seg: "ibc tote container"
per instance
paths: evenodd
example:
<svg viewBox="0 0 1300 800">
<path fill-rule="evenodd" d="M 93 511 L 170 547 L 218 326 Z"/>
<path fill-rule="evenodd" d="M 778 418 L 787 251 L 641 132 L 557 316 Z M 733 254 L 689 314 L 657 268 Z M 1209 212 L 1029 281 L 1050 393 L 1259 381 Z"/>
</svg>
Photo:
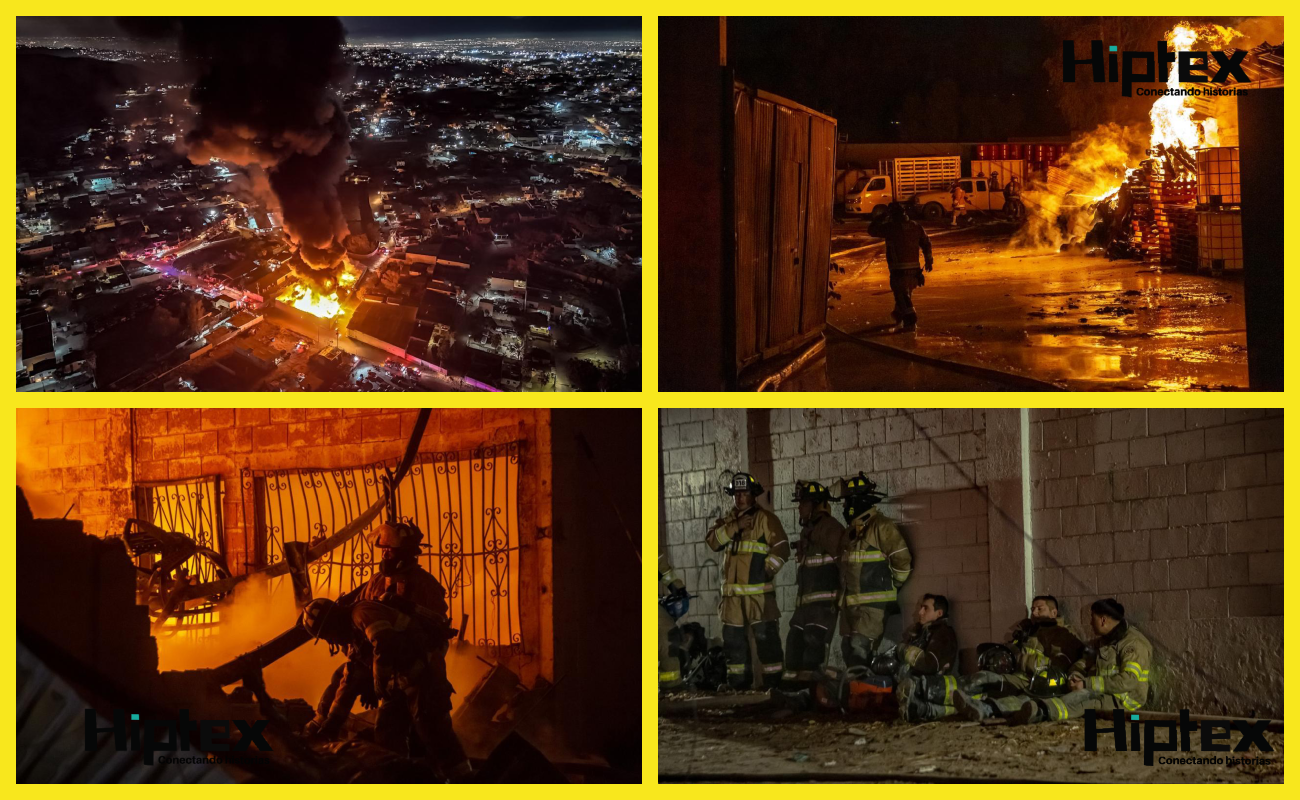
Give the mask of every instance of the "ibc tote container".
<svg viewBox="0 0 1300 800">
<path fill-rule="evenodd" d="M 1198 231 L 1198 268 L 1200 272 L 1243 270 L 1241 217 L 1239 211 L 1197 211 Z"/>
<path fill-rule="evenodd" d="M 1197 198 L 1198 208 L 1215 208 L 1241 205 L 1239 157 L 1239 147 L 1216 147 L 1198 150 L 1196 155 L 1197 167 Z"/>
</svg>

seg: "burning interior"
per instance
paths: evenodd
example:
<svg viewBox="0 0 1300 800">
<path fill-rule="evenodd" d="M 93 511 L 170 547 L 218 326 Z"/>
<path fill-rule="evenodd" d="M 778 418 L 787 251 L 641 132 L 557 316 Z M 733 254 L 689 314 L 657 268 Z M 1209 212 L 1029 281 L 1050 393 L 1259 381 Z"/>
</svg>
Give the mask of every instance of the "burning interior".
<svg viewBox="0 0 1300 800">
<path fill-rule="evenodd" d="M 18 469 L 32 513 L 19 515 L 19 561 L 26 566 L 19 612 L 26 697 L 41 710 L 20 727 L 20 781 L 171 780 L 179 774 L 160 764 L 140 763 L 140 752 L 114 752 L 107 734 L 94 751 L 82 753 L 81 708 L 112 721 L 114 709 L 129 708 L 165 715 L 186 708 L 194 718 L 267 719 L 268 759 L 215 768 L 212 779 L 435 781 L 448 776 L 412 728 L 410 752 L 383 739 L 385 695 L 368 704 L 365 692 L 339 716 L 333 691 L 355 650 L 306 629 L 304 609 L 327 598 L 339 608 L 353 609 L 390 570 L 381 540 L 385 526 L 402 525 L 421 534 L 411 573 L 422 572 L 442 587 L 450 636 L 444 657 L 452 726 L 480 781 L 619 780 L 634 778 L 635 714 L 617 714 L 591 728 L 598 684 L 613 681 L 618 646 L 635 646 L 635 635 L 618 634 L 599 646 L 593 621 L 613 613 L 631 631 L 631 601 L 607 595 L 616 583 L 587 578 L 585 587 L 564 584 L 596 570 L 595 556 L 627 586 L 637 566 L 630 533 L 576 548 L 554 547 L 551 532 L 562 510 L 573 534 L 635 502 L 634 491 L 578 476 L 632 465 L 635 450 L 603 431 L 636 426 L 599 415 L 538 412 L 166 411 L 25 412 L 30 446 Z M 91 467 L 66 466 L 63 451 L 37 441 L 81 439 Z M 54 680 L 67 687 L 56 709 L 41 687 Z"/>
</svg>

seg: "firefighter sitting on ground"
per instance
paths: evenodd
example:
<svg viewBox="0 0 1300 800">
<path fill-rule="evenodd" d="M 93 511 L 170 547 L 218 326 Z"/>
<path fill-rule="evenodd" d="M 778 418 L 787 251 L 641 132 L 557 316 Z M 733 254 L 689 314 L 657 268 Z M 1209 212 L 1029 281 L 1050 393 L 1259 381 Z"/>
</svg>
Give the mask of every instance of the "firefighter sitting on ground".
<svg viewBox="0 0 1300 800">
<path fill-rule="evenodd" d="M 957 639 L 949 615 L 949 603 L 944 595 L 925 594 L 917 604 L 914 624 L 907 629 L 895 652 L 899 682 L 896 689 L 900 720 L 911 722 L 934 720 L 956 713 L 949 701 L 956 682 L 952 674 L 958 655 Z M 878 672 L 893 665 L 878 663 L 873 668 Z"/>
<path fill-rule="evenodd" d="M 1014 700 L 998 703 L 1004 698 L 1026 695 L 1056 696 L 1064 692 L 1068 669 L 1083 654 L 1084 644 L 1059 615 L 1059 606 L 1055 597 L 1047 594 L 1033 598 L 1029 617 L 1016 624 L 1008 634 L 1009 645 L 991 645 L 984 648 L 979 657 L 980 671 L 958 679 L 958 690 L 965 695 L 964 708 L 987 707 L 997 714 L 1016 710 L 1019 706 Z M 950 695 L 946 702 L 950 705 L 958 706 L 955 695 Z M 971 717 L 979 719 L 978 712 Z"/>
<path fill-rule="evenodd" d="M 766 688 L 779 685 L 783 668 L 783 658 L 779 632 L 780 613 L 775 596 L 774 578 L 791 554 L 787 537 L 776 515 L 758 506 L 757 499 L 765 490 L 749 473 L 735 473 L 725 491 L 734 498 L 734 508 L 714 523 L 707 533 L 705 541 L 712 550 L 725 552 L 722 574 L 722 595 L 719 607 L 729 684 L 734 689 L 751 689 L 756 672 Z M 751 670 L 749 635 L 752 630 L 760 662 Z"/>
<path fill-rule="evenodd" d="M 798 505 L 798 516 L 802 527 L 796 547 L 797 561 L 797 599 L 786 642 L 784 682 L 787 689 L 805 688 L 818 679 L 821 667 L 825 664 L 828 648 L 832 639 L 840 588 L 839 565 L 844 529 L 831 515 L 829 490 L 815 481 L 796 481 L 793 499 Z"/>
<path fill-rule="evenodd" d="M 841 594 L 841 640 L 842 654 L 847 667 L 870 666 L 884 631 L 886 615 L 897 612 L 897 590 L 911 574 L 911 554 L 905 541 L 894 522 L 875 506 L 884 496 L 878 492 L 875 484 L 860 471 L 856 477 L 840 480 L 839 493 L 844 505 L 843 517 L 848 524 L 840 560 Z"/>
<path fill-rule="evenodd" d="M 659 619 L 659 686 L 661 690 L 678 689 L 682 683 L 680 648 L 675 640 L 677 631 L 676 620 L 685 615 L 689 609 L 689 595 L 681 578 L 676 574 L 668 555 L 665 551 L 659 555 L 658 611 Z"/>
<path fill-rule="evenodd" d="M 974 700 L 959 692 L 954 699 L 958 707 L 970 719 L 982 719 L 995 714 L 1008 717 L 1010 724 L 1026 724 L 1052 720 L 1078 719 L 1087 708 L 1109 713 L 1114 710 L 1136 711 L 1146 702 L 1152 650 L 1150 642 L 1125 620 L 1123 606 L 1112 598 L 1096 600 L 1091 606 L 1091 626 L 1096 637 L 1071 667 L 1066 686 L 1068 691 L 1057 696 L 1040 690 L 1038 696 L 1018 695 L 987 701 Z"/>
</svg>

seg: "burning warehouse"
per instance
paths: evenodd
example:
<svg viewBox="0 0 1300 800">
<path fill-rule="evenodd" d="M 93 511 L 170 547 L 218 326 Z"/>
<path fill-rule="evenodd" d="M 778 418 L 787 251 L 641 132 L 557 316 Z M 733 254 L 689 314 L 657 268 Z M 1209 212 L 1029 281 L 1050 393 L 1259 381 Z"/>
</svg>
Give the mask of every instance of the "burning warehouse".
<svg viewBox="0 0 1300 800">
<path fill-rule="evenodd" d="M 1215 783 L 1283 780 L 1284 612 L 1283 411 L 1259 409 L 871 409 L 666 409 L 659 418 L 659 645 L 656 669 L 659 686 L 658 768 L 661 782 Z"/>
<path fill-rule="evenodd" d="M 677 56 L 664 62 L 661 90 L 674 123 L 664 129 L 663 298 L 661 385 L 671 389 L 898 390 L 1151 390 L 1280 389 L 1282 384 L 1282 149 L 1283 35 L 1281 18 L 858 18 L 663 19 L 660 34 Z"/>
<path fill-rule="evenodd" d="M 273 781 L 278 782 L 523 782 L 636 780 L 639 774 L 639 703 L 626 702 L 625 655 L 639 648 L 630 591 L 639 567 L 639 541 L 631 529 L 639 509 L 636 416 L 624 411 L 297 409 L 20 410 L 18 540 L 18 781 L 27 782 Z"/>
</svg>

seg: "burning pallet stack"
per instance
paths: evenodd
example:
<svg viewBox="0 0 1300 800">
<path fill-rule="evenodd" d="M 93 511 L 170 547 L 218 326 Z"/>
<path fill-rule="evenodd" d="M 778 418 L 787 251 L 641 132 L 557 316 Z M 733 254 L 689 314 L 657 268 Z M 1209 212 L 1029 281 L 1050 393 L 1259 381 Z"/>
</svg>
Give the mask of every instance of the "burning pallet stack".
<svg viewBox="0 0 1300 800">
<path fill-rule="evenodd" d="M 1139 252 L 1144 263 L 1196 270 L 1196 179 L 1184 177 L 1172 177 L 1163 159 L 1149 159 L 1141 163 L 1141 168 L 1130 173 L 1126 180 L 1132 200 L 1131 237 L 1132 247 Z"/>
</svg>

